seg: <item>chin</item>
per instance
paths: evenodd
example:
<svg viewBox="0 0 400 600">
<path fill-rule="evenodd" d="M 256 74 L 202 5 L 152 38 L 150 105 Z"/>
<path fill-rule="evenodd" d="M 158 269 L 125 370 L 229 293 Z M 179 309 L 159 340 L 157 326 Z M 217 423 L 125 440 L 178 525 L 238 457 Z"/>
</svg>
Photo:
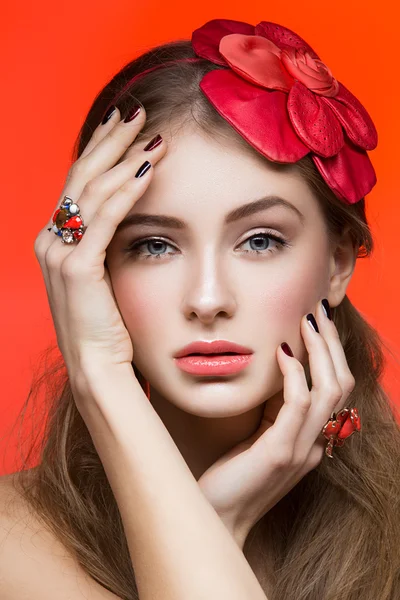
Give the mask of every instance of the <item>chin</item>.
<svg viewBox="0 0 400 600">
<path fill-rule="evenodd" d="M 161 393 L 164 399 L 186 413 L 207 418 L 225 418 L 237 416 L 245 413 L 265 402 L 268 397 L 273 394 L 275 390 L 271 390 L 271 394 L 260 383 L 249 377 L 192 377 L 189 383 L 175 380 L 170 386 L 164 379 Z"/>
</svg>

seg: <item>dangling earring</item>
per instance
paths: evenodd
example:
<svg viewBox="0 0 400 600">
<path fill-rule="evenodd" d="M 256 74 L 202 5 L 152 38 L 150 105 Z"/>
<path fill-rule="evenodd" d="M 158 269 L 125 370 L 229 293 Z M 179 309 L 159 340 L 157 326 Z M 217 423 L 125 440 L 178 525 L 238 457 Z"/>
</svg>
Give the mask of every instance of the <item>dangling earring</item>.
<svg viewBox="0 0 400 600">
<path fill-rule="evenodd" d="M 145 393 L 149 401 L 150 401 L 150 385 L 148 381 L 146 379 L 144 385 L 145 389 Z"/>
</svg>

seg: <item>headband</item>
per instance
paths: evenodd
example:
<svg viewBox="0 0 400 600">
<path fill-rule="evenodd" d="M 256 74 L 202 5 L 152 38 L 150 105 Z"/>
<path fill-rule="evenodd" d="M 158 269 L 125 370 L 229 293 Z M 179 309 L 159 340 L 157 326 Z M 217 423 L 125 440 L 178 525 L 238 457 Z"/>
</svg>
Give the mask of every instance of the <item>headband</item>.
<svg viewBox="0 0 400 600">
<path fill-rule="evenodd" d="M 324 180 L 338 198 L 348 204 L 354 204 L 363 198 L 376 184 L 376 174 L 367 152 L 377 146 L 377 132 L 369 114 L 359 101 L 346 87 L 333 77 L 332 73 L 310 46 L 299 36 L 289 29 L 275 23 L 262 21 L 255 26 L 239 21 L 215 18 L 192 32 L 191 44 L 197 57 L 163 62 L 138 74 L 129 81 L 112 101 L 113 105 L 137 79 L 158 68 L 181 62 L 191 62 L 204 59 L 227 68 L 206 72 L 199 84 L 200 89 L 221 116 L 257 151 L 271 161 L 286 163 L 294 163 L 309 154 Z"/>
</svg>

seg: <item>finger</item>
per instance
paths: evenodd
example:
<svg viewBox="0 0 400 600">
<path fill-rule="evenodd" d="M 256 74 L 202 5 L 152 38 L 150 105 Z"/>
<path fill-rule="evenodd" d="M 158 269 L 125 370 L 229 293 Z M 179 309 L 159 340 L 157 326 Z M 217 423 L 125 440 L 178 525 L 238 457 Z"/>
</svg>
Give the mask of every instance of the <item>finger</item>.
<svg viewBox="0 0 400 600">
<path fill-rule="evenodd" d="M 144 162 L 140 157 L 146 151 L 136 149 L 135 154 L 112 169 L 89 181 L 85 184 L 81 197 L 74 196 L 72 190 L 82 186 L 82 180 L 76 179 L 71 179 L 64 189 L 76 204 L 79 201 L 79 206 L 84 223 L 86 227 L 94 213 L 98 210 L 99 206 L 135 173 L 139 166 L 139 161 Z M 60 243 L 58 236 L 49 237 L 48 226 L 41 230 L 35 242 L 35 252 L 44 273 L 45 281 L 49 280 L 47 272 L 51 264 L 57 264 L 58 258 L 66 257 L 74 250 L 73 245 Z M 158 160 L 166 152 L 165 144 L 162 143 L 150 151 L 153 163 Z M 52 244 L 55 248 L 51 248 Z M 55 283 L 59 285 L 59 281 Z"/>
<path fill-rule="evenodd" d="M 78 203 L 83 190 L 89 181 L 112 168 L 131 145 L 134 141 L 145 122 L 146 116 L 144 107 L 141 107 L 139 112 L 135 118 L 128 122 L 119 121 L 115 124 L 108 127 L 106 135 L 97 134 L 95 130 L 94 136 L 99 135 L 101 138 L 89 153 L 75 161 L 70 169 L 62 192 L 52 214 L 54 213 L 63 201 L 64 196 L 68 196 Z M 45 233 L 49 225 L 48 222 L 38 235 L 46 238 Z M 97 129 L 104 127 L 100 124 Z"/>
<path fill-rule="evenodd" d="M 116 107 L 114 107 L 114 111 L 109 118 L 107 122 L 103 124 L 102 122 L 97 126 L 92 135 L 88 143 L 81 154 L 78 158 L 81 159 L 88 155 L 94 148 L 121 119 L 121 115 L 119 109 Z"/>
<path fill-rule="evenodd" d="M 119 224 L 146 190 L 153 176 L 154 166 L 155 161 L 144 160 L 142 155 L 142 165 L 147 164 L 148 170 L 140 177 L 133 176 L 129 179 L 106 201 L 101 204 L 91 220 L 88 227 L 75 252 L 75 258 L 80 264 L 84 264 L 90 268 L 90 265 L 99 266 L 99 260 L 104 262 L 106 250 L 112 239 Z"/>
<path fill-rule="evenodd" d="M 312 395 L 312 407 L 298 440 L 299 448 L 308 444 L 308 440 L 319 438 L 322 445 L 328 443 L 322 434 L 322 428 L 331 416 L 332 412 L 336 412 L 344 408 L 347 404 L 347 400 L 355 385 L 355 380 L 349 368 L 344 350 L 336 327 L 333 321 L 326 316 L 321 303 L 318 303 L 315 313 L 318 327 L 320 334 L 324 339 L 326 344 L 326 353 L 329 353 L 330 359 L 334 367 L 335 373 L 341 392 L 339 398 L 339 390 L 337 390 L 337 395 L 330 396 L 328 392 L 324 397 L 323 393 L 317 397 Z"/>
<path fill-rule="evenodd" d="M 272 426 L 268 427 L 264 434 L 257 440 L 256 444 L 265 444 L 276 453 L 282 454 L 289 460 L 293 454 L 296 440 L 304 423 L 311 405 L 311 400 L 303 365 L 295 357 L 291 357 L 285 354 L 280 345 L 277 351 L 278 363 L 283 375 L 283 391 L 284 401 Z"/>
<path fill-rule="evenodd" d="M 84 220 L 85 226 L 89 224 L 104 202 L 108 201 L 121 187 L 134 177 L 140 166 L 147 160 L 153 165 L 161 159 L 167 151 L 167 147 L 163 139 L 160 144 L 150 151 L 143 150 L 146 146 L 146 142 L 142 142 L 141 147 L 136 146 L 135 149 L 128 158 L 104 173 L 90 180 L 85 186 L 79 199 L 79 204 L 81 215 Z"/>
</svg>

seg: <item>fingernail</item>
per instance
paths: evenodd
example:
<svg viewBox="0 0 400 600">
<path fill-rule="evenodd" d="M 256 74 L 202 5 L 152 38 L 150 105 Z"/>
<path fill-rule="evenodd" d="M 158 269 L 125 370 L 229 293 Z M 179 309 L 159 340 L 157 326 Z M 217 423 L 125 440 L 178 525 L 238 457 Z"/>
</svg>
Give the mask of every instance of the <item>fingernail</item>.
<svg viewBox="0 0 400 600">
<path fill-rule="evenodd" d="M 136 178 L 142 177 L 151 167 L 151 163 L 149 161 L 145 161 L 140 167 L 135 175 Z"/>
<path fill-rule="evenodd" d="M 328 300 L 325 298 L 321 300 L 321 303 L 324 310 L 325 315 L 331 320 L 332 320 L 331 312 Z"/>
<path fill-rule="evenodd" d="M 160 144 L 163 140 L 162 136 L 159 134 L 158 134 L 144 147 L 144 151 L 149 151 L 153 149 Z"/>
<path fill-rule="evenodd" d="M 141 105 L 139 104 L 135 104 L 131 109 L 127 115 L 124 120 L 125 123 L 132 121 L 140 112 L 141 108 Z"/>
<path fill-rule="evenodd" d="M 293 357 L 294 356 L 292 351 L 289 345 L 285 342 L 281 344 L 281 346 L 282 350 L 289 356 Z"/>
<path fill-rule="evenodd" d="M 101 123 L 102 124 L 104 124 L 108 122 L 108 121 L 116 111 L 116 107 L 113 105 L 111 105 L 108 109 L 104 115 L 103 119 Z"/>
<path fill-rule="evenodd" d="M 319 331 L 317 323 L 312 313 L 308 313 L 310 314 L 307 314 L 307 318 L 308 322 L 313 329 L 318 333 L 319 333 Z"/>
</svg>

